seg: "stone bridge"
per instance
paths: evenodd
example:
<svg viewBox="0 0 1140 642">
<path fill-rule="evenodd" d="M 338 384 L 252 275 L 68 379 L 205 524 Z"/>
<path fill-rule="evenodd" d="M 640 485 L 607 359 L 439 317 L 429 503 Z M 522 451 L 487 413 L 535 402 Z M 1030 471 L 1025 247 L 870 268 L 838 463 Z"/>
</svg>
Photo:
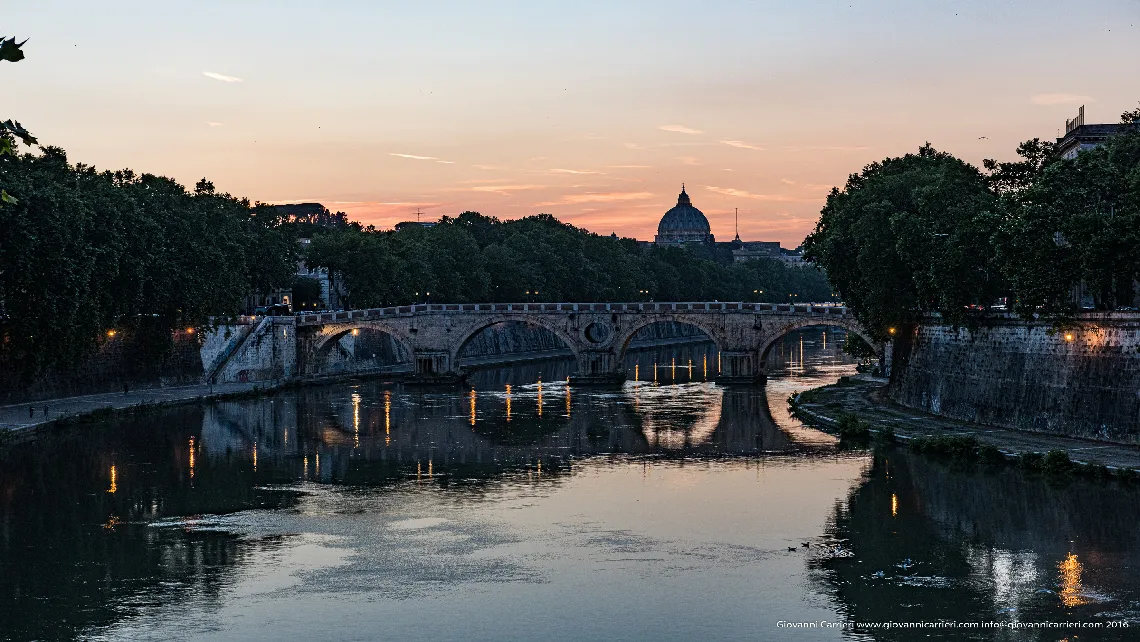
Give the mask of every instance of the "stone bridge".
<svg viewBox="0 0 1140 642">
<path fill-rule="evenodd" d="M 616 382 L 624 379 L 624 356 L 632 338 L 641 329 L 656 322 L 675 322 L 690 325 L 704 332 L 720 349 L 719 382 L 756 382 L 763 379 L 764 363 L 769 348 L 786 333 L 807 326 L 835 326 L 857 334 L 875 346 L 847 308 L 840 306 L 721 302 L 691 302 L 687 303 L 525 303 L 508 304 L 427 304 L 296 316 L 294 320 L 296 341 L 294 377 L 319 377 L 329 351 L 345 333 L 367 329 L 388 333 L 412 356 L 415 380 L 430 381 L 460 380 L 465 374 L 458 361 L 464 345 L 480 331 L 503 322 L 521 322 L 543 328 L 559 337 L 577 361 L 577 375 L 571 380 L 580 383 Z"/>
</svg>

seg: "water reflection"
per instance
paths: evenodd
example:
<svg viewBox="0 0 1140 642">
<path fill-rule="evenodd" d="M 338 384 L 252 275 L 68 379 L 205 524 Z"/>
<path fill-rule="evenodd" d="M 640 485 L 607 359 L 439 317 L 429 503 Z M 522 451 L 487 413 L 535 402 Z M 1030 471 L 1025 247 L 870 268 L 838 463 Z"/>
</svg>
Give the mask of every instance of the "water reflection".
<svg viewBox="0 0 1140 642">
<path fill-rule="evenodd" d="M 1140 621 L 1140 533 L 1133 527 L 1140 514 L 1140 491 L 1076 480 L 1063 488 L 1015 470 L 988 471 L 951 466 L 901 452 L 875 454 L 863 480 L 834 511 L 828 538 L 850 555 L 817 557 L 812 563 L 825 572 L 821 580 L 844 607 L 853 622 L 938 620 L 1016 622 L 1090 622 L 1103 624 L 1112 620 Z M 1074 633 L 1081 639 L 1132 639 L 1123 630 L 1070 627 L 1048 630 L 1003 631 L 999 639 L 1057 640 Z M 938 639 L 995 639 L 995 631 L 983 633 L 956 630 L 930 634 Z M 911 639 L 901 632 L 895 636 L 876 634 L 877 639 Z"/>
<path fill-rule="evenodd" d="M 209 612 L 223 637 L 243 637 L 239 622 L 274 622 L 265 610 L 297 612 L 292 630 L 273 625 L 243 633 L 332 639 L 345 632 L 322 619 L 343 616 L 391 637 L 423 637 L 424 608 L 431 612 L 435 637 L 507 638 L 519 612 L 537 612 L 580 638 L 613 636 L 601 623 L 612 622 L 635 638 L 782 637 L 776 619 L 882 620 L 956 618 L 1136 617 L 1140 508 L 1135 491 L 1078 483 L 1059 489 L 1009 470 L 998 474 L 958 470 L 900 453 L 840 453 L 831 438 L 788 417 L 785 396 L 853 371 L 839 352 L 842 336 L 810 329 L 773 346 L 766 388 L 723 388 L 708 381 L 717 365 L 715 345 L 700 342 L 630 352 L 630 382 L 618 389 L 577 389 L 567 385 L 565 360 L 478 372 L 467 389 L 408 388 L 375 381 L 292 391 L 269 399 L 173 409 L 40 436 L 0 454 L 0 632 L 11 639 L 181 637 Z M 857 639 L 928 638 L 896 631 L 845 635 Z M 681 593 L 694 608 L 674 613 L 659 606 Z M 1022 631 L 1006 639 L 1060 639 Z M 447 598 L 439 588 L 479 587 Z M 306 587 L 303 593 L 272 593 L 284 585 Z M 590 599 L 581 610 L 562 606 Z M 582 611 L 606 616 L 582 620 Z M 659 363 L 657 383 L 648 374 Z"/>
</svg>

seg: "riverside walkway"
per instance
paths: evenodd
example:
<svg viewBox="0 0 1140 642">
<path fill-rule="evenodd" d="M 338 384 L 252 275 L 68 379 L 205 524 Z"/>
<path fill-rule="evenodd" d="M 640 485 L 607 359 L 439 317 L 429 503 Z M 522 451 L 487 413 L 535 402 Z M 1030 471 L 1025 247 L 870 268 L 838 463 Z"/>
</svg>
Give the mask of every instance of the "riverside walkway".
<svg viewBox="0 0 1140 642">
<path fill-rule="evenodd" d="M 65 418 L 81 416 L 103 409 L 122 409 L 140 406 L 166 405 L 231 394 L 248 392 L 258 387 L 265 388 L 264 382 L 260 385 L 252 383 L 202 384 L 184 386 L 131 389 L 129 393 L 114 392 L 67 397 L 34 402 L 0 406 L 0 430 L 15 430 L 35 427 Z"/>
<path fill-rule="evenodd" d="M 1082 463 L 1102 464 L 1110 467 L 1140 469 L 1140 446 L 1098 441 L 975 424 L 929 414 L 894 403 L 884 396 L 885 380 L 856 375 L 843 383 L 807 391 L 800 396 L 800 408 L 809 424 L 832 425 L 842 413 L 851 413 L 869 422 L 872 430 L 892 429 L 903 440 L 923 436 L 973 436 L 981 443 L 990 444 L 1006 454 L 1043 453 L 1053 450 L 1066 451 L 1072 460 Z"/>
</svg>

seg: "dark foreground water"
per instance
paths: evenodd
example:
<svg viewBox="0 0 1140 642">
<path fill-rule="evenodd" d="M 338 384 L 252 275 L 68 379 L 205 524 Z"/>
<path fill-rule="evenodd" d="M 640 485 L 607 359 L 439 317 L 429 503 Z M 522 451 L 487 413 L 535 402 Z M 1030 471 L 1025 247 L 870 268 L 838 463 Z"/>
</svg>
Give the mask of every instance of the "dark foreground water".
<svg viewBox="0 0 1140 642">
<path fill-rule="evenodd" d="M 790 392 L 829 383 L 854 369 L 838 351 L 843 336 L 814 330 L 790 336 L 769 361 L 776 362 L 766 388 L 722 388 L 703 380 L 715 375 L 716 350 L 702 344 L 632 354 L 629 383 L 619 390 L 567 388 L 565 363 L 538 363 L 477 374 L 472 389 L 409 389 L 373 382 L 303 390 L 266 399 L 175 409 L 42 435 L 0 453 L 0 636 L 7 639 L 412 640 L 968 639 L 1053 640 L 1140 639 L 1140 497 L 1136 491 L 1084 482 L 1054 484 L 1013 471 L 960 470 L 900 452 L 840 451 L 834 439 L 789 418 L 784 400 Z M 1060 628 L 870 628 L 875 623 L 1078 623 Z M 1131 628 L 1075 628 L 1126 622 Z"/>
</svg>

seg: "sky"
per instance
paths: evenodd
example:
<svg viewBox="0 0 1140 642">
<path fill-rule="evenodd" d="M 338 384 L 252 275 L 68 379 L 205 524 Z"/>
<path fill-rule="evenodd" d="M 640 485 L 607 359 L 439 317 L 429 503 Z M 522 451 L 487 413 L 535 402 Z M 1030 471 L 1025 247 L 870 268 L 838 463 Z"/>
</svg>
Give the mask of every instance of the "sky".
<svg viewBox="0 0 1140 642">
<path fill-rule="evenodd" d="M 813 227 L 828 192 L 870 162 L 913 151 L 926 142 L 980 166 L 983 158 L 1012 159 L 1017 143 L 1033 137 L 1054 138 L 1083 103 L 1087 122 L 1113 122 L 1140 102 L 1140 0 L 935 2 L 893 1 L 550 2 L 214 1 L 122 1 L 0 0 L 0 35 L 27 38 L 25 61 L 0 66 L 0 118 L 19 120 L 45 144 L 63 147 L 73 162 L 172 176 L 187 186 L 206 176 L 221 190 L 265 203 L 317 202 L 383 229 L 403 220 L 430 220 L 472 209 L 504 220 L 544 212 L 593 231 L 651 240 L 661 215 L 674 204 L 683 182 L 720 241 L 733 238 L 736 208 L 743 240 L 775 240 L 794 248 Z"/>
</svg>

